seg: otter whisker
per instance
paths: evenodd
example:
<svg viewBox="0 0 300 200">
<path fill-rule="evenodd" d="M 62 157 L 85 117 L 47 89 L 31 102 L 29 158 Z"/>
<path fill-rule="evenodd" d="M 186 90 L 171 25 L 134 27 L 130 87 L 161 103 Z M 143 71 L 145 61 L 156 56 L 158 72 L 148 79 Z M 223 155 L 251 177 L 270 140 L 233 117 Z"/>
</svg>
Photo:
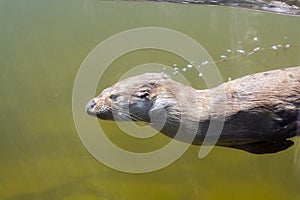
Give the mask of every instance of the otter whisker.
<svg viewBox="0 0 300 200">
<path fill-rule="evenodd" d="M 120 108 L 118 109 L 112 109 L 114 110 L 113 113 L 117 113 L 118 115 L 118 117 L 123 117 L 121 118 L 125 120 L 129 120 L 131 119 L 135 121 L 144 121 L 143 119 L 131 113 L 122 111 Z"/>
<path fill-rule="evenodd" d="M 131 113 L 122 112 L 121 114 L 125 115 L 125 116 L 129 118 L 127 119 L 131 119 L 135 121 L 145 121 L 143 119 Z"/>
<path fill-rule="evenodd" d="M 139 121 L 144 122 L 145 120 L 141 118 L 134 114 L 130 113 L 128 113 L 129 117 L 132 117 L 130 118 L 136 121 Z"/>
</svg>

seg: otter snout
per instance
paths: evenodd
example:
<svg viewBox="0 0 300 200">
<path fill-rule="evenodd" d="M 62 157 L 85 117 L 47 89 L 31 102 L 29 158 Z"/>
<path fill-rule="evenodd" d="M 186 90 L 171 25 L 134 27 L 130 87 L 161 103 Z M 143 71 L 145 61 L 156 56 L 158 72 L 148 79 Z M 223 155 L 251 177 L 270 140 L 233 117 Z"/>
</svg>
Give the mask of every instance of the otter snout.
<svg viewBox="0 0 300 200">
<path fill-rule="evenodd" d="M 95 116 L 101 119 L 108 119 L 113 120 L 113 118 L 111 102 L 107 100 L 107 98 L 100 95 L 99 96 L 92 99 L 88 102 L 86 106 L 86 110 L 87 114 L 92 115 L 90 116 Z"/>
<path fill-rule="evenodd" d="M 96 116 L 96 112 L 94 108 L 96 105 L 96 103 L 94 99 L 93 99 L 89 101 L 86 106 L 86 111 L 89 115 Z"/>
</svg>

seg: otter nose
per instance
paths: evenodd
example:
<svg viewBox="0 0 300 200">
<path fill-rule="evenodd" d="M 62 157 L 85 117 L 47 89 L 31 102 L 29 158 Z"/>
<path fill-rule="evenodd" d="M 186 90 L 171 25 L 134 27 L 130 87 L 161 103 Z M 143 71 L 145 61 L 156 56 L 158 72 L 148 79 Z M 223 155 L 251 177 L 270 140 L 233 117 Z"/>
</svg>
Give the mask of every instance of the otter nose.
<svg viewBox="0 0 300 200">
<path fill-rule="evenodd" d="M 90 115 L 95 115 L 95 113 L 93 109 L 95 107 L 96 103 L 93 99 L 89 101 L 86 106 L 86 112 Z"/>
</svg>

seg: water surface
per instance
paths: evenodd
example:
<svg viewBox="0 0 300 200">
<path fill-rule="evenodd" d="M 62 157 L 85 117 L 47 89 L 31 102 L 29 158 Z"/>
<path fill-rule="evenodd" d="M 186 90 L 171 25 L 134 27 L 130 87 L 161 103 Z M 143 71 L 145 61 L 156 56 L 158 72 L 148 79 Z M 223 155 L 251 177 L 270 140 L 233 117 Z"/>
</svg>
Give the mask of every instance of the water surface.
<svg viewBox="0 0 300 200">
<path fill-rule="evenodd" d="M 77 71 L 85 57 L 97 44 L 116 33 L 138 27 L 162 27 L 177 30 L 191 37 L 204 46 L 214 60 L 219 60 L 221 55 L 225 54 L 227 49 L 243 49 L 248 52 L 259 46 L 266 48 L 279 44 L 290 44 L 291 48 L 265 51 L 251 56 L 243 56 L 217 65 L 225 81 L 229 77 L 234 78 L 260 71 L 299 65 L 300 18 L 228 7 L 182 5 L 159 3 L 145 3 L 80 0 L 69 1 L 4 0 L 0 2 L 0 95 L 0 106 L 1 110 L 0 121 L 1 132 L 0 147 L 0 198 L 6 200 L 31 199 L 178 199 L 299 199 L 300 176 L 299 143 L 287 150 L 273 155 L 253 155 L 240 151 L 216 147 L 205 159 L 198 159 L 199 147 L 192 147 L 177 161 L 167 168 L 149 174 L 129 174 L 116 171 L 105 166 L 93 158 L 84 147 L 79 138 L 74 125 L 72 114 L 72 88 Z M 99 83 L 98 91 L 117 81 L 126 71 L 142 63 L 158 62 L 172 67 L 175 62 L 182 67 L 186 62 L 171 54 L 153 50 L 144 50 L 130 53 L 121 57 L 112 63 Z M 133 139 L 123 134 L 113 122 L 101 122 L 110 138 L 122 147 L 137 151 L 143 151 L 159 147 L 169 141 L 165 136 L 159 135 L 149 141 Z M 204 87 L 192 73 L 186 72 L 188 78 L 195 80 L 195 87 Z M 253 37 L 259 38 L 258 43 Z"/>
</svg>

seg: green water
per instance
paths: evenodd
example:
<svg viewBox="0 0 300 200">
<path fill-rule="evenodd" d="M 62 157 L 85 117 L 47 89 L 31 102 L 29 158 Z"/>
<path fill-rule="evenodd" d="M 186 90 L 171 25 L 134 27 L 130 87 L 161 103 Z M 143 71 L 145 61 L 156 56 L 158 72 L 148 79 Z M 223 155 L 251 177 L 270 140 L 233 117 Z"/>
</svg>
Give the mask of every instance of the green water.
<svg viewBox="0 0 300 200">
<path fill-rule="evenodd" d="M 215 61 L 228 49 L 240 49 L 250 50 L 258 46 L 267 48 L 277 44 L 290 44 L 292 48 L 276 51 L 272 50 L 261 52 L 252 56 L 245 56 L 217 64 L 225 80 L 264 70 L 300 65 L 299 49 L 300 39 L 300 17 L 286 16 L 242 9 L 208 6 L 181 5 L 160 3 L 144 3 L 83 0 L 64 1 L 12 0 L 0 0 L 0 127 L 0 199 L 11 200 L 24 199 L 73 199 L 230 199 L 300 199 L 300 166 L 299 143 L 295 139 L 296 145 L 286 151 L 271 155 L 253 155 L 240 151 L 216 147 L 205 159 L 198 159 L 199 147 L 192 147 L 178 160 L 170 166 L 158 171 L 146 174 L 129 174 L 116 171 L 105 166 L 91 156 L 81 142 L 74 125 L 72 111 L 72 90 L 76 74 L 83 60 L 97 44 L 116 33 L 138 27 L 162 27 L 177 30 L 191 37 L 203 45 Z M 148 50 L 122 56 L 111 65 L 99 83 L 98 92 L 115 82 L 122 74 L 138 64 L 156 62 L 171 66 L 182 61 L 171 54 Z M 145 149 L 158 148 L 169 139 L 161 135 L 156 136 L 153 143 L 129 139 L 120 131 L 113 122 L 100 122 L 106 127 L 108 136 L 122 147 L 138 151 L 147 143 Z M 252 42 L 254 37 L 259 37 L 259 43 Z M 187 72 L 187 77 L 192 75 Z"/>
</svg>

